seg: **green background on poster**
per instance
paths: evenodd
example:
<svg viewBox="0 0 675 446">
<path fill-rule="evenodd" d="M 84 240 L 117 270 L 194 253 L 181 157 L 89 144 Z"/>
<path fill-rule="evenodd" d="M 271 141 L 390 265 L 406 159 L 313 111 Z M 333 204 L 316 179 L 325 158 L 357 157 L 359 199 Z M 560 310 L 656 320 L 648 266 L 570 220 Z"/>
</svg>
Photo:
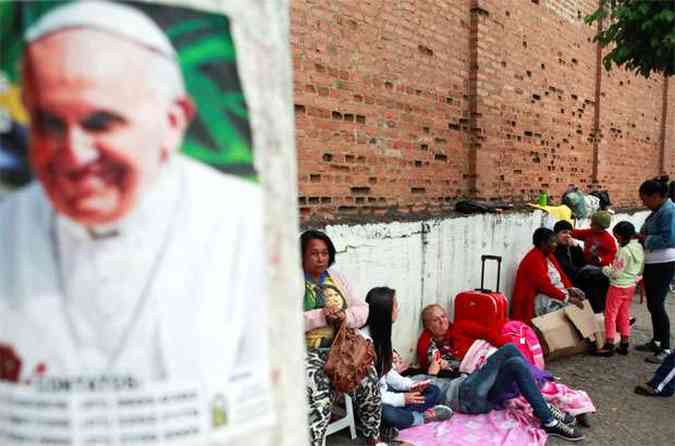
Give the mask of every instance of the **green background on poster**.
<svg viewBox="0 0 675 446">
<path fill-rule="evenodd" d="M 197 106 L 197 114 L 188 131 L 183 142 L 182 151 L 188 155 L 212 166 L 221 171 L 249 178 L 256 177 L 252 162 L 251 137 L 247 108 L 236 66 L 236 53 L 230 32 L 230 24 L 226 16 L 170 6 L 132 2 L 123 2 L 140 10 L 156 22 L 169 38 L 176 49 L 188 92 Z M 35 2 L 0 2 L 0 77 L 4 77 L 7 82 L 0 86 L 0 111 L 9 116 L 13 124 L 23 128 L 27 123 L 27 116 L 20 103 L 20 63 L 24 45 L 23 35 L 26 29 L 48 11 L 69 1 L 39 1 Z M 19 142 L 18 147 L 7 147 L 6 142 L 0 145 L 1 154 L 6 162 L 12 155 L 18 164 L 25 163 L 25 144 Z M 0 182 L 9 178 L 14 186 L 25 182 L 29 178 L 19 178 L 5 169 L 0 171 Z M 28 169 L 23 165 L 21 170 L 28 175 Z"/>
</svg>

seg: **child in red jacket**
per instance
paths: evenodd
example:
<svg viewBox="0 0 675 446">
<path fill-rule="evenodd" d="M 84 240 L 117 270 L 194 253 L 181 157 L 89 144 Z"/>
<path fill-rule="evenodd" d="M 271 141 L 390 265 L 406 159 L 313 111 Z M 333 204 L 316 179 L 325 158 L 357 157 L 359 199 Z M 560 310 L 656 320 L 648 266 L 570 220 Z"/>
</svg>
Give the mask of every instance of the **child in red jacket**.
<svg viewBox="0 0 675 446">
<path fill-rule="evenodd" d="M 618 250 L 616 242 L 614 238 L 607 229 L 611 223 L 611 215 L 605 211 L 599 211 L 591 216 L 591 229 L 574 229 L 571 234 L 574 238 L 584 242 L 584 258 L 586 265 L 579 270 L 577 278 L 578 286 L 583 290 L 595 313 L 604 313 L 606 294 L 609 287 L 609 279 L 602 273 L 601 268 L 612 264 Z"/>
<path fill-rule="evenodd" d="M 606 211 L 599 211 L 592 215 L 590 229 L 574 229 L 571 234 L 573 238 L 580 240 L 584 242 L 584 257 L 587 264 L 600 267 L 611 265 L 618 250 L 615 239 L 607 229 L 611 224 L 611 215 Z"/>
</svg>

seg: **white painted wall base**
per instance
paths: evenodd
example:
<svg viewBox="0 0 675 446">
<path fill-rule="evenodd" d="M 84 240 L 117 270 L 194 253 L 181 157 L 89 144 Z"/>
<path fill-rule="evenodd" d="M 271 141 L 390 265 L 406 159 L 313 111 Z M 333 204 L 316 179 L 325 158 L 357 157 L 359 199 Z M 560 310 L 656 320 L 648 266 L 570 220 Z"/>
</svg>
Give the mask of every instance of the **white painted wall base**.
<svg viewBox="0 0 675 446">
<path fill-rule="evenodd" d="M 394 329 L 394 345 L 406 359 L 412 359 L 417 337 L 421 328 L 419 316 L 422 307 L 432 303 L 438 303 L 448 308 L 452 297 L 461 291 L 480 287 L 480 257 L 483 253 L 503 256 L 500 290 L 510 299 L 517 266 L 528 250 L 532 247 L 531 238 L 535 228 L 551 223 L 543 211 L 525 213 L 489 214 L 406 223 L 370 224 L 349 226 L 345 225 L 327 226 L 325 230 L 335 244 L 338 251 L 336 266 L 347 275 L 358 294 L 364 296 L 370 288 L 385 285 L 396 289 L 400 308 L 400 315 Z M 613 219 L 614 223 L 624 220 L 632 221 L 638 230 L 649 212 L 644 211 L 633 214 L 616 214 Z M 495 262 L 486 265 L 486 287 L 494 288 L 496 277 Z M 578 227 L 588 227 L 589 221 L 579 222 Z"/>
</svg>

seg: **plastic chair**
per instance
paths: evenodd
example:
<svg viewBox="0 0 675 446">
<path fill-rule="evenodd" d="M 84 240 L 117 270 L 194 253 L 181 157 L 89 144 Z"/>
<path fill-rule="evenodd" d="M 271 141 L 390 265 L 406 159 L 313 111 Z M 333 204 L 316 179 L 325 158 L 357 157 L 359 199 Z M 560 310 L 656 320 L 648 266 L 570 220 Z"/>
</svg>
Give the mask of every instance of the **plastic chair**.
<svg viewBox="0 0 675 446">
<path fill-rule="evenodd" d="M 348 394 L 344 394 L 345 412 L 345 416 L 332 422 L 327 426 L 326 433 L 323 440 L 323 446 L 326 444 L 326 437 L 345 428 L 349 427 L 350 435 L 352 440 L 356 440 L 356 432 L 352 399 Z"/>
</svg>

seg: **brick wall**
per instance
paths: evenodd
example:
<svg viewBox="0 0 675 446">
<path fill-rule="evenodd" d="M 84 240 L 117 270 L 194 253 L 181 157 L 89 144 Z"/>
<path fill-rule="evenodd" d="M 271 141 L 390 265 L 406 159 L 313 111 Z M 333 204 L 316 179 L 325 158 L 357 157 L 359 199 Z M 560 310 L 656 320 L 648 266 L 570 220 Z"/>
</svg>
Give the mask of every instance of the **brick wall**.
<svg viewBox="0 0 675 446">
<path fill-rule="evenodd" d="M 636 188 L 644 178 L 658 174 L 663 149 L 665 170 L 673 170 L 673 112 L 663 126 L 664 80 L 660 76 L 644 79 L 616 69 L 609 73 L 598 69 L 598 46 L 591 41 L 595 30 L 583 24 L 583 17 L 595 8 L 598 0 L 378 0 L 346 1 L 294 0 L 291 12 L 291 43 L 293 52 L 297 151 L 299 167 L 299 201 L 302 218 L 324 221 L 393 218 L 441 213 L 450 208 L 456 199 L 471 196 L 520 202 L 534 198 L 541 190 L 558 197 L 571 183 L 586 189 L 607 188 L 617 206 L 637 206 Z M 672 81 L 668 93 L 670 110 L 675 103 Z"/>
</svg>

